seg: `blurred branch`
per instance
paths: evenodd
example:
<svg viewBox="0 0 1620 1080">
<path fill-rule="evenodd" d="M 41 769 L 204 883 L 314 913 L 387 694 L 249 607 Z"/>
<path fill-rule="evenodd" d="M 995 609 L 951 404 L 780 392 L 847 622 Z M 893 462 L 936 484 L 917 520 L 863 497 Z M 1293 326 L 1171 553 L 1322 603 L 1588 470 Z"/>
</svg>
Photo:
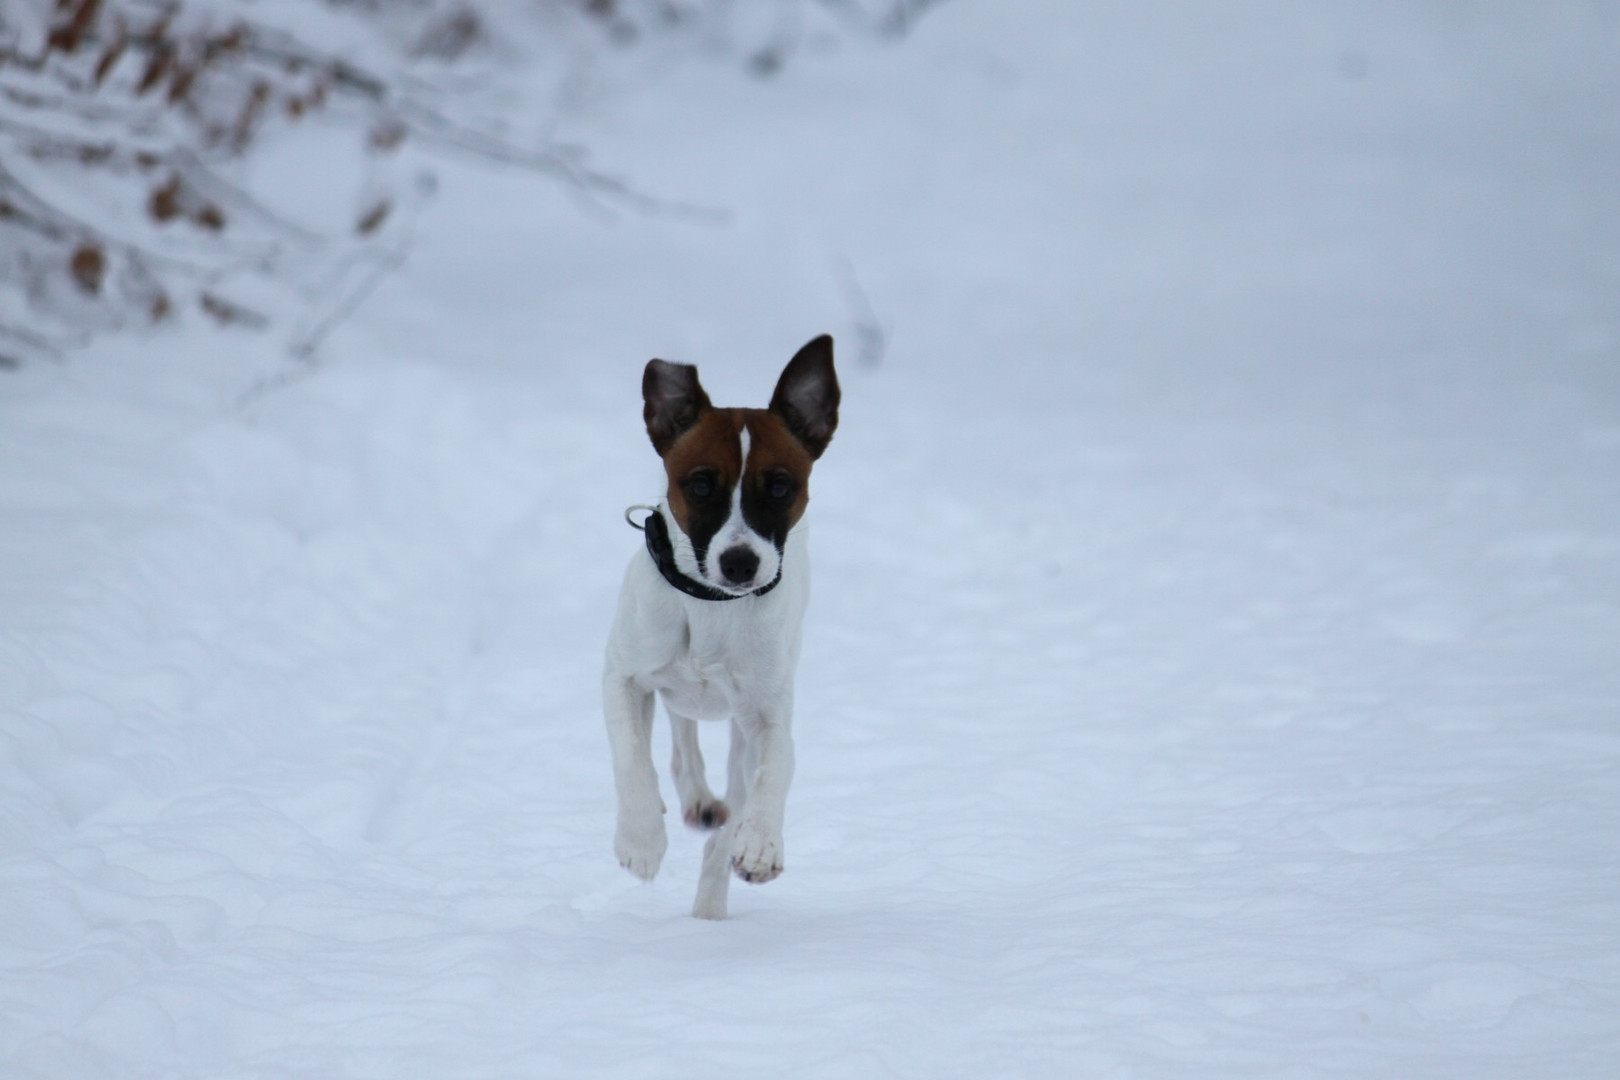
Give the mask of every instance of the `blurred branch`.
<svg viewBox="0 0 1620 1080">
<path fill-rule="evenodd" d="M 13 370 L 29 360 L 43 358 L 53 362 L 61 362 L 63 355 L 60 345 L 24 328 L 0 321 L 0 369 Z"/>
<path fill-rule="evenodd" d="M 858 364 L 869 367 L 879 366 L 886 352 L 888 335 L 857 275 L 852 262 L 846 257 L 840 256 L 836 267 L 839 279 L 851 311 L 856 340 L 856 359 Z"/>
<path fill-rule="evenodd" d="M 899 38 L 907 34 L 926 12 L 940 5 L 945 0 L 888 0 L 873 7 L 858 0 L 817 0 L 821 5 L 864 31 L 886 38 Z"/>
<path fill-rule="evenodd" d="M 666 40 L 692 52 L 710 51 L 718 33 L 758 77 L 777 71 L 803 32 L 804 13 L 822 9 L 862 34 L 900 36 L 935 0 L 763 0 L 747 9 L 710 0 L 534 0 L 522 8 L 489 0 L 279 0 L 273 5 L 224 0 L 31 0 L 0 13 L 0 300 L 21 299 L 0 309 L 7 356 L 20 352 L 57 357 L 93 334 L 162 320 L 192 309 L 231 327 L 267 325 L 280 319 L 225 294 L 254 279 L 286 298 L 307 325 L 291 345 L 306 360 L 405 257 L 417 196 L 398 178 L 401 147 L 407 143 L 520 167 L 563 186 L 591 213 L 607 217 L 626 212 L 718 224 L 728 218 L 721 209 L 658 197 L 593 164 L 585 147 L 545 137 L 528 146 L 509 133 L 523 98 L 495 64 L 522 55 L 504 33 L 533 20 L 528 47 L 559 56 L 554 39 L 563 34 L 562 63 L 584 70 L 640 41 Z M 313 227 L 273 208 L 273 191 L 255 189 L 241 163 L 272 130 L 281 133 L 319 117 L 347 131 L 364 175 L 348 227 Z M 732 25 L 757 26 L 761 11 L 774 27 L 762 48 L 730 36 Z"/>
</svg>

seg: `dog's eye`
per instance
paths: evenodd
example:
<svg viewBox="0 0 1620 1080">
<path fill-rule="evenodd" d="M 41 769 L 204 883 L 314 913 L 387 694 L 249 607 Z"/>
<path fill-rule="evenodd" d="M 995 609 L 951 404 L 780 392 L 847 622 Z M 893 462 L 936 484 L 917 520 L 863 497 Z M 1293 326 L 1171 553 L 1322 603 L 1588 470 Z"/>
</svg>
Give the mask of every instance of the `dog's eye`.
<svg viewBox="0 0 1620 1080">
<path fill-rule="evenodd" d="M 704 475 L 699 475 L 688 480 L 686 486 L 687 494 L 692 498 L 698 500 L 706 499 L 713 494 L 714 486 L 712 479 Z"/>
<path fill-rule="evenodd" d="M 787 476 L 777 475 L 771 479 L 768 490 L 771 498 L 780 500 L 788 497 L 794 490 L 793 482 Z"/>
</svg>

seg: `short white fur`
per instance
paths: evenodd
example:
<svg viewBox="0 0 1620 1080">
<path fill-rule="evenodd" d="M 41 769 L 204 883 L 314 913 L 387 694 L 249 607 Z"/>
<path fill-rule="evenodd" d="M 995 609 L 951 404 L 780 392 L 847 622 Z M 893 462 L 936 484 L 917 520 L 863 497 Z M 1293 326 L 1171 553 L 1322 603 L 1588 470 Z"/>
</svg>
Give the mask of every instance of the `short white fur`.
<svg viewBox="0 0 1620 1080">
<path fill-rule="evenodd" d="M 751 883 L 769 882 L 781 874 L 784 864 L 783 821 L 795 760 L 792 733 L 794 682 L 809 591 L 809 570 L 802 519 L 787 535 L 781 554 L 742 519 L 740 476 L 728 519 L 716 535 L 706 562 L 715 562 L 728 545 L 747 544 L 761 556 L 754 587 L 781 578 L 769 592 L 720 601 L 700 599 L 672 587 L 645 552 L 636 553 L 626 571 L 606 652 L 603 682 L 604 707 L 618 804 L 614 849 L 622 867 L 648 881 L 659 871 L 668 843 L 651 742 L 655 695 L 662 698 L 672 726 L 672 774 L 686 823 L 715 830 L 706 843 L 692 914 L 703 919 L 726 917 L 731 874 Z M 729 721 L 730 741 L 723 802 L 708 787 L 696 724 L 703 720 Z M 657 507 L 668 528 L 678 569 L 721 588 L 719 576 L 700 572 L 691 543 L 664 500 Z M 740 435 L 744 475 L 751 441 L 746 427 Z"/>
</svg>

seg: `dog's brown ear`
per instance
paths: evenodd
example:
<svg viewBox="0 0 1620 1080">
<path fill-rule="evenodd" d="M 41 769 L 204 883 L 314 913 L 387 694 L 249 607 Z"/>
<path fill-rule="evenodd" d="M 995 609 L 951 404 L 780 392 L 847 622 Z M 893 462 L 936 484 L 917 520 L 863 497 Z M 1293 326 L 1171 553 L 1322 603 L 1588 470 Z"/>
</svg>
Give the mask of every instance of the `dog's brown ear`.
<svg viewBox="0 0 1620 1080">
<path fill-rule="evenodd" d="M 659 456 L 665 455 L 681 434 L 691 427 L 712 405 L 699 382 L 696 366 L 653 359 L 646 365 L 643 378 L 644 418 L 649 436 Z"/>
<path fill-rule="evenodd" d="M 840 393 L 833 362 L 833 339 L 824 333 L 801 348 L 782 372 L 768 410 L 781 418 L 814 459 L 819 458 L 829 443 L 837 426 Z"/>
</svg>

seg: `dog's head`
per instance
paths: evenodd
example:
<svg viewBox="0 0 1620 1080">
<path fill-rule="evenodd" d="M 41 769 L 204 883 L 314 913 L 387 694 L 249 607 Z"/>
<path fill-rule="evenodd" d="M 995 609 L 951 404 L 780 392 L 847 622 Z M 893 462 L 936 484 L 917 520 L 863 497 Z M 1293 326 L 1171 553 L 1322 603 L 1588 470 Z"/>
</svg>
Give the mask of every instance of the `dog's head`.
<svg viewBox="0 0 1620 1080">
<path fill-rule="evenodd" d="M 824 334 L 805 345 L 784 368 L 767 409 L 715 408 L 700 384 L 695 366 L 654 359 L 647 364 L 643 380 L 644 420 L 653 445 L 664 461 L 668 479 L 667 504 L 676 529 L 671 536 L 677 565 L 684 574 L 727 594 L 741 596 L 776 580 L 787 536 L 807 508 L 810 470 L 830 441 L 836 427 L 840 392 L 834 368 L 832 339 Z"/>
</svg>

